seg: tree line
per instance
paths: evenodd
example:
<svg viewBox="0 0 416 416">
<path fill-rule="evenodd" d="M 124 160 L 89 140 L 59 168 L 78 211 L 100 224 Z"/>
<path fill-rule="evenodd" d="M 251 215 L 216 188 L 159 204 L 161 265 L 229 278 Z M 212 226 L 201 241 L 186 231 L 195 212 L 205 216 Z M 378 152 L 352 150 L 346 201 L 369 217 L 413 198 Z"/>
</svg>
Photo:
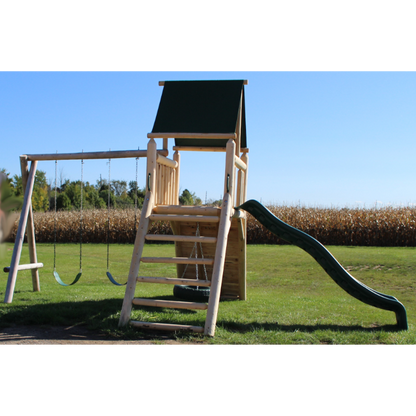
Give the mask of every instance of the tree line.
<svg viewBox="0 0 416 416">
<path fill-rule="evenodd" d="M 73 181 L 66 179 L 60 179 L 60 185 L 56 187 L 56 196 L 55 193 L 55 184 L 48 183 L 45 172 L 37 169 L 35 177 L 32 199 L 32 209 L 36 212 L 44 212 L 55 209 L 55 199 L 56 201 L 56 210 L 67 210 L 80 209 L 81 205 L 81 193 L 82 195 L 82 209 L 97 209 L 106 208 L 110 205 L 111 208 L 120 209 L 137 206 L 140 210 L 142 208 L 146 192 L 145 186 L 141 189 L 135 181 L 114 180 L 108 181 L 100 178 L 95 184 L 90 184 L 89 182 Z M 0 172 L 4 174 L 8 183 L 11 195 L 23 198 L 24 195 L 22 181 L 22 177 L 16 174 L 12 176 L 4 169 L 0 169 Z M 179 201 L 181 205 L 202 205 L 202 201 L 196 194 L 186 189 L 180 194 Z"/>
</svg>

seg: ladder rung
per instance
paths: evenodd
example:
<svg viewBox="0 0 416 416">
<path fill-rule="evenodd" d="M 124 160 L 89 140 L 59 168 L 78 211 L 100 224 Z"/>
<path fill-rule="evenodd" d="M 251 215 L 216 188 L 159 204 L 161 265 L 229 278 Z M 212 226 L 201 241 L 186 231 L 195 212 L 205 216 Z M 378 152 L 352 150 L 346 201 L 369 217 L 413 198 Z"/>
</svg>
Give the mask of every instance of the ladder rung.
<svg viewBox="0 0 416 416">
<path fill-rule="evenodd" d="M 155 214 L 151 214 L 149 217 L 151 221 L 181 221 L 186 222 L 184 221 L 197 222 L 219 222 L 219 216 L 209 216 L 187 215 L 171 215 Z"/>
<path fill-rule="evenodd" d="M 214 260 L 209 258 L 199 258 L 177 257 L 142 257 L 141 260 L 144 263 L 163 263 L 186 264 L 199 264 L 212 265 L 214 262 Z"/>
<path fill-rule="evenodd" d="M 155 307 L 168 308 L 183 309 L 206 310 L 209 306 L 205 303 L 194 302 L 174 301 L 162 300 L 152 299 L 134 298 L 132 301 L 133 304 L 139 306 L 146 306 Z"/>
<path fill-rule="evenodd" d="M 216 237 L 193 236 L 175 235 L 163 235 L 153 234 L 149 234 L 145 236 L 146 240 L 155 241 L 177 241 L 188 242 L 195 243 L 193 242 L 208 243 L 216 243 L 217 240 Z"/>
<path fill-rule="evenodd" d="M 185 325 L 174 324 L 160 323 L 156 323 L 137 321 L 130 321 L 130 325 L 139 328 L 159 330 L 174 331 L 178 331 L 182 330 L 195 332 L 198 333 L 204 333 L 204 328 L 199 326 Z"/>
<path fill-rule="evenodd" d="M 197 215 L 219 216 L 221 212 L 221 208 L 215 207 L 207 207 L 191 206 L 169 205 L 161 205 L 154 207 L 153 212 L 157 214 L 161 214 L 190 215 L 188 214 Z"/>
<path fill-rule="evenodd" d="M 201 280 L 191 279 L 177 278 L 155 277 L 151 277 L 139 276 L 137 279 L 138 282 L 150 283 L 173 284 L 193 286 L 209 287 L 212 283 L 208 280 Z"/>
</svg>

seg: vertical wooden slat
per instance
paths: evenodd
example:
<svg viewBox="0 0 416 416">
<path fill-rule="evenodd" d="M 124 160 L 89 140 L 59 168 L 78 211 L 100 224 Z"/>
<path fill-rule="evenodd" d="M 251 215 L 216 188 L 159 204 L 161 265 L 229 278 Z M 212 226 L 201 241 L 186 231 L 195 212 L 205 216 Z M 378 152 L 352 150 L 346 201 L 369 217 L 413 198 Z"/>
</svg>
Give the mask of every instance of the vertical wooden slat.
<svg viewBox="0 0 416 416">
<path fill-rule="evenodd" d="M 248 154 L 246 153 L 244 153 L 241 158 L 241 160 L 245 163 L 247 167 L 245 172 L 244 173 L 242 188 L 242 202 L 240 203 L 244 203 L 246 201 L 247 195 L 247 186 L 248 180 L 247 182 L 248 176 L 248 165 L 249 161 Z"/>
<path fill-rule="evenodd" d="M 180 175 L 180 153 L 177 151 L 176 150 L 173 156 L 173 160 L 174 160 L 178 163 L 178 167 L 175 170 L 175 178 L 174 205 L 179 204 L 179 195 Z"/>
</svg>

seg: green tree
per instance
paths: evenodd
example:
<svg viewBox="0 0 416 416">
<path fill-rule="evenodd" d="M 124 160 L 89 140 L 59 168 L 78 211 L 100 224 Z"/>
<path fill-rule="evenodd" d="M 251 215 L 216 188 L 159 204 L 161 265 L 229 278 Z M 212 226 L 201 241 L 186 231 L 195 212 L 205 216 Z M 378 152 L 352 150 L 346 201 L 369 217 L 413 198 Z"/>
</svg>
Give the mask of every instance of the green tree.
<svg viewBox="0 0 416 416">
<path fill-rule="evenodd" d="M 128 194 L 134 205 L 135 199 L 135 192 L 137 196 L 137 205 L 140 210 L 142 208 L 146 192 L 145 188 L 139 188 L 137 185 L 136 181 L 130 181 L 129 183 L 129 187 Z"/>
<path fill-rule="evenodd" d="M 104 202 L 106 207 L 108 207 L 108 196 L 109 188 L 107 183 L 103 183 L 100 188 L 99 191 L 99 197 L 103 199 Z M 116 198 L 110 186 L 110 207 L 114 207 L 115 208 L 117 207 Z"/>
<path fill-rule="evenodd" d="M 86 203 L 86 208 L 105 208 L 106 206 L 106 202 L 101 198 L 98 190 L 92 185 L 91 185 L 87 182 L 84 187 L 83 192 L 85 193 L 85 197 L 87 204 Z"/>
<path fill-rule="evenodd" d="M 46 212 L 49 208 L 49 187 L 46 178 L 46 172 L 38 170 L 36 171 L 33 191 L 32 200 L 32 209 L 35 211 L 41 211 Z"/>
<path fill-rule="evenodd" d="M 118 180 L 112 180 L 111 183 L 111 189 L 113 193 L 114 191 L 115 196 L 119 197 L 123 195 L 125 193 L 127 193 L 127 183 L 126 181 Z"/>
<path fill-rule="evenodd" d="M 32 195 L 32 209 L 35 211 L 45 211 L 49 209 L 49 187 L 46 178 L 46 172 L 38 170 L 35 175 L 35 178 Z M 15 196 L 24 196 L 22 181 L 22 177 L 14 174 L 12 181 L 12 185 Z"/>
<path fill-rule="evenodd" d="M 57 206 L 57 210 L 70 210 L 72 207 L 71 201 L 69 197 L 68 197 L 66 193 L 62 193 L 57 196 L 56 204 Z"/>
<path fill-rule="evenodd" d="M 179 201 L 181 205 L 200 205 L 202 204 L 202 200 L 198 197 L 197 197 L 195 193 L 191 193 L 188 189 L 185 189 L 179 198 Z"/>
<path fill-rule="evenodd" d="M 23 196 L 23 192 L 22 177 L 15 174 L 12 179 L 12 187 L 15 195 L 18 196 Z"/>
</svg>

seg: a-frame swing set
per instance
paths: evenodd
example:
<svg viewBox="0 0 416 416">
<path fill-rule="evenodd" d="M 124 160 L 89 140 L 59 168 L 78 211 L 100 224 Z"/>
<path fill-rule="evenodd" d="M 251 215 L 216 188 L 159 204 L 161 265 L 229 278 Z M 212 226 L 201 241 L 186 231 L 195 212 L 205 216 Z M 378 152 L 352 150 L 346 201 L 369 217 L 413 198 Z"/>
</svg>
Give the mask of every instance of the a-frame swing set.
<svg viewBox="0 0 416 416">
<path fill-rule="evenodd" d="M 53 274 L 58 283 L 64 286 L 71 286 L 78 282 L 82 274 L 82 216 L 83 166 L 84 160 L 118 158 L 136 158 L 136 181 L 137 179 L 137 160 L 142 157 L 146 157 L 146 151 L 134 150 L 128 150 L 126 151 L 119 151 L 45 154 L 21 155 L 20 159 L 23 187 L 25 191 L 22 209 L 15 241 L 10 267 L 5 267 L 3 271 L 8 272 L 8 278 L 4 302 L 8 304 L 12 302 L 18 271 L 23 270 L 31 270 L 33 291 L 40 291 L 39 269 L 43 268 L 43 263 L 37 262 L 34 221 L 31 205 L 31 200 L 37 166 L 39 161 L 55 161 L 55 204 L 54 227 L 54 263 Z M 80 269 L 74 280 L 69 284 L 64 283 L 59 274 L 57 269 L 56 258 L 56 242 L 57 222 L 56 209 L 57 203 L 56 198 L 57 182 L 56 184 L 57 172 L 57 163 L 61 160 L 81 160 L 81 196 L 80 223 L 79 227 L 80 233 Z M 25 235 L 26 232 L 30 259 L 30 263 L 26 264 L 19 264 Z M 112 283 L 116 285 L 124 285 L 117 282 L 110 273 L 108 268 L 109 262 L 109 242 L 107 239 L 107 276 Z M 159 150 L 159 154 L 167 154 L 167 151 Z M 135 214 L 137 211 L 137 198 L 134 205 L 136 205 Z"/>
</svg>

